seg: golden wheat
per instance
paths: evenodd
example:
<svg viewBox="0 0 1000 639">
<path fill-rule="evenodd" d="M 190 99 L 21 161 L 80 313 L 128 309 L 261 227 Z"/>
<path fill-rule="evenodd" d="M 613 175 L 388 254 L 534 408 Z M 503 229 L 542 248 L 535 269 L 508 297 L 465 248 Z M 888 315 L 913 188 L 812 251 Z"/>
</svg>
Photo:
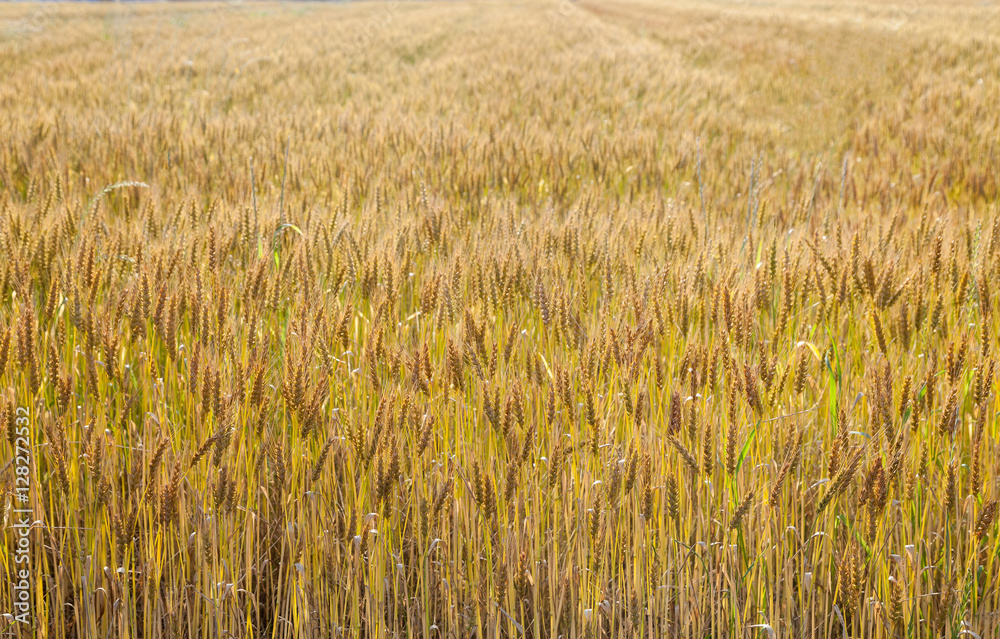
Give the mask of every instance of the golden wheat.
<svg viewBox="0 0 1000 639">
<path fill-rule="evenodd" d="M 991 637 L 1000 632 L 996 365 L 997 315 L 991 278 L 1000 275 L 999 120 L 1000 12 L 990 4 L 704 3 L 592 0 L 532 5 L 490 3 L 4 5 L 0 16 L 0 424 L 5 436 L 0 485 L 6 520 L 0 606 L 9 634 L 25 637 L 637 637 L 742 636 Z M 19 589 L 18 510 L 31 512 L 29 588 Z M 15 469 L 25 411 L 31 445 L 28 475 Z M 29 624 L 16 617 L 22 591 L 30 603 Z"/>
</svg>

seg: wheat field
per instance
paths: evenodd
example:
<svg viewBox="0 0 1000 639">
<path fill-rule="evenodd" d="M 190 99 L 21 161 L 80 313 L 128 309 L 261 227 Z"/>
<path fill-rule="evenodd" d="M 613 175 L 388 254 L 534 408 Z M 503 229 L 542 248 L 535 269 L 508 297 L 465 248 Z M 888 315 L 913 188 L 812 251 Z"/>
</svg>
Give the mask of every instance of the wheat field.
<svg viewBox="0 0 1000 639">
<path fill-rule="evenodd" d="M 971 2 L 562 0 L 543 2 L 1 4 L 0 27 L 0 493 L 5 525 L 0 554 L 0 636 L 61 638 L 582 637 L 1000 637 L 1000 455 L 996 366 L 1000 346 L 1000 5 Z"/>
</svg>

